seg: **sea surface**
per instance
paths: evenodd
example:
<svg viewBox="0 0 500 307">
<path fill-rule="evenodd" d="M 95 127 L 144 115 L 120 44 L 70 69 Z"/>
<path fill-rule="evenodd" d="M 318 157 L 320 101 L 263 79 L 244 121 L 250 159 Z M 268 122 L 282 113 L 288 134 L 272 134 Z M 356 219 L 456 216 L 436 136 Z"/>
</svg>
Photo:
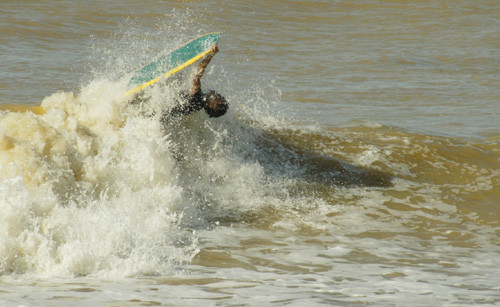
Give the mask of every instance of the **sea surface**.
<svg viewBox="0 0 500 307">
<path fill-rule="evenodd" d="M 339 0 L 214 1 L 106 0 L 92 1 L 0 0 L 0 103 L 43 105 L 45 115 L 0 111 L 0 306 L 349 306 L 362 305 L 403 306 L 500 305 L 500 0 L 409 1 Z M 178 118 L 161 119 L 162 110 L 175 105 L 178 92 L 189 87 L 190 69 L 147 90 L 141 104 L 124 95 L 129 77 L 137 69 L 196 36 L 215 31 L 223 32 L 219 49 L 202 80 L 203 90 L 216 89 L 231 103 L 228 115 L 214 119 L 201 112 Z"/>
</svg>

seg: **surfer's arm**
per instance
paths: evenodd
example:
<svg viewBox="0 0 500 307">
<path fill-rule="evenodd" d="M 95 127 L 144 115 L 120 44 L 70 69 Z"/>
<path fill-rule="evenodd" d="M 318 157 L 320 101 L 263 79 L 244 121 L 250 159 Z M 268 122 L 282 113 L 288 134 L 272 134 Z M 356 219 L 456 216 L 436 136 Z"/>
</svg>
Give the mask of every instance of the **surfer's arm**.
<svg viewBox="0 0 500 307">
<path fill-rule="evenodd" d="M 194 70 L 192 85 L 191 87 L 190 94 L 193 95 L 199 91 L 201 90 L 201 77 L 202 77 L 204 73 L 206 68 L 210 62 L 213 56 L 218 52 L 218 48 L 216 44 L 215 43 L 211 50 L 207 55 Z"/>
</svg>

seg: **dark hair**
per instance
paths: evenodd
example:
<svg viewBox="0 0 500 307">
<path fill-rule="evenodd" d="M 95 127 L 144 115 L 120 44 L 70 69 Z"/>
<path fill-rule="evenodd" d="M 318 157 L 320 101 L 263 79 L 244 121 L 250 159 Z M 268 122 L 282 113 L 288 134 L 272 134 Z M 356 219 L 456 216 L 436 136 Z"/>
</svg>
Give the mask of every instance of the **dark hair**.
<svg viewBox="0 0 500 307">
<path fill-rule="evenodd" d="M 219 117 L 227 113 L 228 107 L 228 103 L 226 100 L 223 96 L 216 92 L 211 90 L 205 95 L 204 99 L 205 101 L 204 108 L 209 117 Z"/>
</svg>

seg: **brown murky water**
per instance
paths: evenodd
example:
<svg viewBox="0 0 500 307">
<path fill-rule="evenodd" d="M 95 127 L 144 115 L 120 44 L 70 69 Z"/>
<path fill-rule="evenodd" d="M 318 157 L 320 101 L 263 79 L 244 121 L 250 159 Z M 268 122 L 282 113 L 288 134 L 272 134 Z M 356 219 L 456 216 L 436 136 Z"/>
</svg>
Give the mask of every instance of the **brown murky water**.
<svg viewBox="0 0 500 307">
<path fill-rule="evenodd" d="M 0 123 L 0 303 L 7 306 L 168 305 L 250 305 L 445 304 L 495 304 L 499 303 L 500 165 L 500 2 L 494 1 L 198 1 L 34 1 L 0 2 L 0 102 L 43 104 L 47 114 L 1 112 Z M 228 115 L 214 121 L 201 112 L 166 124 L 129 106 L 122 94 L 128 73 L 191 38 L 210 31 L 223 31 L 220 49 L 203 80 L 203 87 L 218 89 L 232 103 Z M 169 104 L 176 89 L 169 85 L 152 88 L 148 93 L 153 110 Z"/>
</svg>

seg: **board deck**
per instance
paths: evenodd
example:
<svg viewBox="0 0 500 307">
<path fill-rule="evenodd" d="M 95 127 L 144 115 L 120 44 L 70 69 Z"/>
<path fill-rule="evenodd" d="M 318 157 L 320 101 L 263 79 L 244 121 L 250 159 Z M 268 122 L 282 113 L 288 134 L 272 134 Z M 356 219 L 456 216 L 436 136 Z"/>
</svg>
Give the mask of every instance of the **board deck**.
<svg viewBox="0 0 500 307">
<path fill-rule="evenodd" d="M 155 61 L 145 66 L 136 72 L 132 77 L 129 83 L 131 89 L 126 92 L 126 96 L 137 92 L 158 82 L 163 78 L 167 78 L 196 62 L 202 58 L 210 52 L 212 46 L 217 43 L 221 35 L 222 34 L 218 32 L 217 32 L 204 35 L 197 38 L 176 49 Z"/>
</svg>

